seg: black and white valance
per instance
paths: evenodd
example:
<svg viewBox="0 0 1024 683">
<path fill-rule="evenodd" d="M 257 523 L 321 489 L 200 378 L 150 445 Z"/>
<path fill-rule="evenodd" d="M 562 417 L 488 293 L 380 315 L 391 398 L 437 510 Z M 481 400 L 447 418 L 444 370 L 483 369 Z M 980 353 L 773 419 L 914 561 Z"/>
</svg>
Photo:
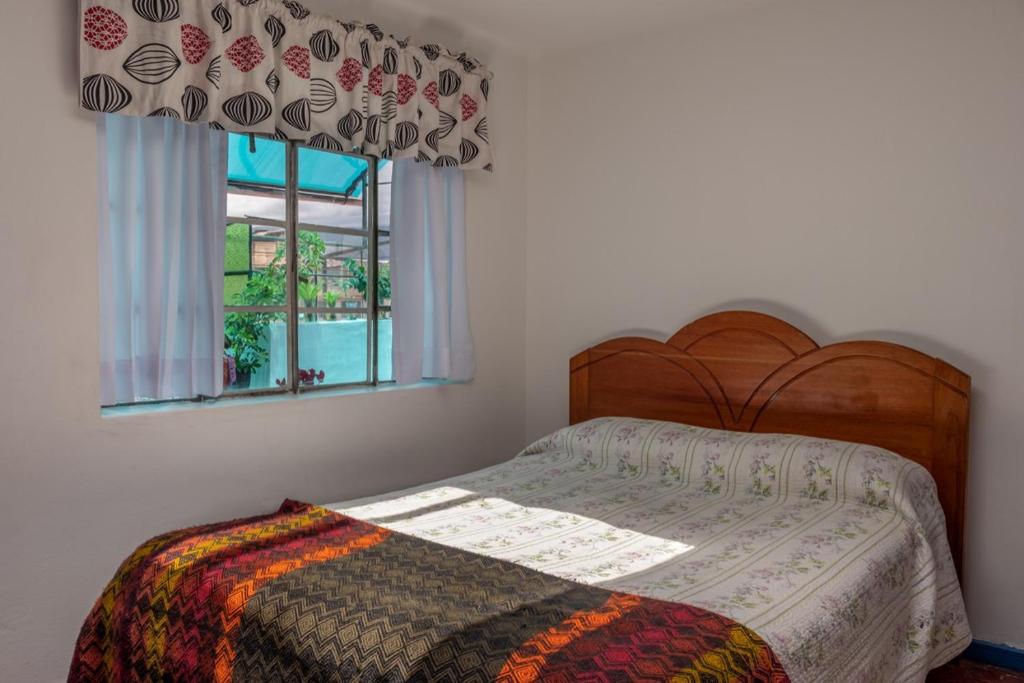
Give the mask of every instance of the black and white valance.
<svg viewBox="0 0 1024 683">
<path fill-rule="evenodd" d="M 263 133 L 304 142 L 323 149 L 359 152 L 384 158 L 413 157 L 436 166 L 491 170 L 493 160 L 486 113 L 491 73 L 475 60 L 437 45 L 414 45 L 384 34 L 377 26 L 338 21 L 314 15 L 294 0 L 81 0 L 81 104 L 85 109 L 136 116 L 165 116 L 233 131 Z"/>
</svg>

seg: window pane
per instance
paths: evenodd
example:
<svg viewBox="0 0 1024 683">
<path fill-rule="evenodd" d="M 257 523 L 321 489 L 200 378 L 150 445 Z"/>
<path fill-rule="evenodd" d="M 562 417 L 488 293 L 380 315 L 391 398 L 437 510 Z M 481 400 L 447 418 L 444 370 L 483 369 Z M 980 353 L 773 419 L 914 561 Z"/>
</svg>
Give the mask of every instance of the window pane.
<svg viewBox="0 0 1024 683">
<path fill-rule="evenodd" d="M 378 171 L 378 299 L 379 308 L 377 334 L 378 339 L 377 360 L 378 382 L 389 382 L 394 381 L 392 361 L 392 333 L 391 292 L 390 236 L 391 222 L 391 182 L 393 163 L 389 161 L 381 164 Z"/>
<path fill-rule="evenodd" d="M 300 195 L 299 202 L 299 221 L 302 226 L 320 226 L 344 228 L 358 230 L 366 230 L 363 205 L 361 199 L 345 198 L 341 196 L 326 196 Z"/>
<path fill-rule="evenodd" d="M 378 306 L 391 306 L 391 271 L 390 267 L 391 219 L 391 182 L 393 163 L 389 161 L 382 164 L 378 171 L 378 267 L 379 271 L 378 290 Z"/>
<path fill-rule="evenodd" d="M 364 206 L 365 192 L 369 165 L 365 159 L 326 151 L 300 148 L 299 159 L 299 187 L 301 191 L 299 198 L 299 224 L 336 227 L 360 230 L 367 230 Z"/>
<path fill-rule="evenodd" d="M 366 308 L 366 261 L 368 250 L 368 239 L 364 236 L 308 231 L 299 231 L 299 304 L 301 308 Z"/>
<path fill-rule="evenodd" d="M 250 238 L 250 226 L 242 224 L 229 224 L 226 228 L 224 262 L 225 281 L 224 288 L 224 305 L 230 305 L 242 290 L 249 278 L 252 268 Z"/>
<path fill-rule="evenodd" d="M 250 226 L 243 224 L 229 224 L 226 229 L 225 248 L 225 260 L 224 269 L 226 273 L 235 272 L 247 272 L 251 270 L 250 239 Z"/>
<path fill-rule="evenodd" d="M 378 382 L 388 382 L 394 380 L 392 366 L 392 318 L 390 310 L 383 310 L 379 312 L 378 325 Z"/>
<path fill-rule="evenodd" d="M 251 138 L 248 134 L 229 133 L 228 146 L 228 180 L 238 182 L 274 185 L 284 187 L 286 178 L 286 146 L 284 142 L 262 137 Z M 255 143 L 255 152 L 251 147 L 253 139 Z"/>
<path fill-rule="evenodd" d="M 389 161 L 381 161 L 378 167 L 378 225 L 381 230 L 390 231 L 391 225 L 391 192 L 392 182 L 393 162 Z"/>
<path fill-rule="evenodd" d="M 301 320 L 299 324 L 299 365 L 307 377 L 314 378 L 305 382 L 305 386 L 359 383 L 368 383 L 367 361 L 368 353 L 367 320 L 365 315 L 346 313 L 340 311 L 321 314 L 314 320 Z"/>
<path fill-rule="evenodd" d="M 266 191 L 246 189 L 235 186 L 229 186 L 227 200 L 227 213 L 229 221 L 248 222 L 253 219 L 283 224 L 286 219 L 286 202 L 284 193 L 271 190 Z"/>
<path fill-rule="evenodd" d="M 249 275 L 226 275 L 224 287 L 224 301 L 225 305 L 230 305 L 237 299 L 245 288 L 249 279 Z"/>
<path fill-rule="evenodd" d="M 369 165 L 365 159 L 319 150 L 300 148 L 298 176 L 300 192 L 298 206 L 299 239 L 298 286 L 300 313 L 299 318 L 298 351 L 303 385 L 331 385 L 369 382 L 368 363 L 369 353 L 366 310 L 369 234 L 364 203 Z"/>
<path fill-rule="evenodd" d="M 378 306 L 391 306 L 391 275 L 390 252 L 390 238 L 389 234 L 382 232 L 378 232 Z"/>
<path fill-rule="evenodd" d="M 299 190 L 347 196 L 361 199 L 364 188 L 363 183 L 368 165 L 365 159 L 307 147 L 300 147 L 298 155 L 300 172 L 299 183 Z"/>
<path fill-rule="evenodd" d="M 233 223 L 226 226 L 225 234 L 224 297 L 225 306 L 282 306 L 287 303 L 286 286 L 287 269 L 286 238 L 284 228 L 251 224 Z"/>
<path fill-rule="evenodd" d="M 299 379 L 301 387 L 372 382 L 367 297 L 370 293 L 370 207 L 366 206 L 371 161 L 359 157 L 299 147 L 298 154 L 298 259 L 296 265 L 299 307 L 297 311 Z M 252 151 L 248 135 L 230 135 L 228 221 L 225 232 L 225 350 L 235 367 L 235 380 L 225 391 L 286 388 L 288 375 L 286 179 L 287 144 L 258 138 Z M 390 183 L 392 164 L 383 160 L 378 167 L 378 303 L 390 306 Z M 391 380 L 391 313 L 384 307 L 377 317 L 378 377 L 382 382 Z"/>
<path fill-rule="evenodd" d="M 225 393 L 277 388 L 276 379 L 287 378 L 287 279 L 285 213 L 286 143 L 265 138 L 254 138 L 255 150 L 250 148 L 251 139 L 249 135 L 229 134 L 227 211 L 229 222 L 225 230 L 224 280 L 225 324 L 225 363 L 230 367 L 225 383 Z M 270 311 L 239 310 L 239 307 L 269 307 Z"/>
<path fill-rule="evenodd" d="M 285 313 L 254 313 L 226 312 L 225 317 L 225 350 L 229 365 L 234 362 L 234 381 L 227 377 L 225 383 L 225 393 L 259 389 L 276 388 L 278 378 L 287 381 L 287 330 Z"/>
<path fill-rule="evenodd" d="M 286 205 L 284 186 L 286 174 L 287 145 L 283 142 L 260 137 L 231 133 L 229 137 L 228 177 L 229 181 L 227 201 L 228 219 L 225 235 L 225 283 L 224 300 L 226 306 L 284 306 L 287 302 L 286 286 L 287 264 L 285 219 Z M 277 187 L 258 187 L 253 185 L 272 185 Z"/>
</svg>

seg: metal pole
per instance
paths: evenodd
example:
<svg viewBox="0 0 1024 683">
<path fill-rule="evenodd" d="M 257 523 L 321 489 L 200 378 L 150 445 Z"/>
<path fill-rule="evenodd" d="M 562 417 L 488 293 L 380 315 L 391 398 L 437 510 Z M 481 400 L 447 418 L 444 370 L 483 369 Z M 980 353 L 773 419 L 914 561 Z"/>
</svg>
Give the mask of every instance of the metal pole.
<svg viewBox="0 0 1024 683">
<path fill-rule="evenodd" d="M 367 319 L 368 343 L 368 378 L 371 385 L 378 385 L 378 309 L 379 305 L 378 286 L 378 204 L 377 181 L 377 160 L 371 157 L 367 160 L 368 168 L 364 193 L 364 207 L 366 207 L 367 227 L 369 235 L 367 274 L 367 303 L 368 315 Z"/>
<path fill-rule="evenodd" d="M 287 270 L 288 276 L 286 285 L 288 312 L 287 322 L 288 358 L 288 388 L 293 393 L 298 391 L 299 340 L 298 329 L 298 236 L 297 228 L 298 220 L 298 151 L 297 144 L 293 142 L 286 142 L 286 245 L 288 266 Z"/>
</svg>

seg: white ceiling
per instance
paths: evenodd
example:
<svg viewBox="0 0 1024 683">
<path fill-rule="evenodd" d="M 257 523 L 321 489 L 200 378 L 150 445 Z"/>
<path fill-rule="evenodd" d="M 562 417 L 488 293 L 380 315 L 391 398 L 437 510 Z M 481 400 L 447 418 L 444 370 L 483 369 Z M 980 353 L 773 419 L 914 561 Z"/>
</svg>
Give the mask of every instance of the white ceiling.
<svg viewBox="0 0 1024 683">
<path fill-rule="evenodd" d="M 374 5 L 401 4 L 420 14 L 436 18 L 446 24 L 469 29 L 495 39 L 515 49 L 536 54 L 554 51 L 583 44 L 611 40 L 618 36 L 633 37 L 642 31 L 671 28 L 716 12 L 733 10 L 765 0 L 347 0 L 341 0 L 354 9 L 363 7 L 372 11 Z"/>
</svg>

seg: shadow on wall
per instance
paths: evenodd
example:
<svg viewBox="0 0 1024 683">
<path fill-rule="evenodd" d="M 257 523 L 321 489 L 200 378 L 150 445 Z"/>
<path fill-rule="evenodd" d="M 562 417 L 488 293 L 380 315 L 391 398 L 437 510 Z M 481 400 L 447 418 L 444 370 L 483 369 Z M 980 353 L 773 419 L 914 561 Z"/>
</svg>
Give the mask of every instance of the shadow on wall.
<svg viewBox="0 0 1024 683">
<path fill-rule="evenodd" d="M 465 30 L 452 22 L 450 17 L 424 14 L 423 6 L 428 3 L 411 2 L 400 0 L 350 0 L 342 9 L 325 3 L 308 2 L 304 3 L 316 12 L 349 20 L 354 20 L 366 23 L 377 22 L 384 31 L 402 39 L 409 37 L 426 42 L 439 42 L 450 49 L 460 51 L 470 49 L 465 43 L 470 42 Z M 474 58 L 484 59 L 486 55 L 473 53 Z M 402 16 L 401 20 L 396 19 L 396 10 Z M 388 20 L 384 19 L 381 15 L 388 15 Z"/>
<path fill-rule="evenodd" d="M 990 374 L 991 368 L 972 355 L 927 336 L 902 331 L 886 330 L 876 330 L 858 331 L 848 335 L 837 337 L 827 332 L 825 328 L 801 311 L 769 300 L 757 299 L 737 299 L 706 309 L 696 317 L 701 317 L 718 312 L 732 310 L 746 310 L 759 312 L 774 316 L 797 327 L 811 337 L 821 346 L 846 341 L 856 340 L 860 341 L 869 340 L 884 341 L 904 345 L 939 358 L 972 376 L 975 381 L 979 381 Z"/>
<path fill-rule="evenodd" d="M 955 366 L 970 375 L 979 385 L 993 370 L 977 358 L 961 349 L 951 347 L 930 337 L 901 331 L 885 330 L 860 331 L 841 337 L 834 336 L 815 320 L 800 310 L 770 300 L 751 298 L 734 300 L 704 309 L 690 319 L 676 321 L 682 326 L 699 318 L 718 312 L 740 310 L 759 312 L 776 317 L 800 329 L 822 346 L 848 340 L 875 340 L 901 344 L 937 357 Z M 610 333 L 579 348 L 577 352 L 611 339 L 632 336 L 644 337 L 662 341 L 669 339 L 679 329 L 659 330 L 648 328 L 629 328 Z"/>
</svg>

